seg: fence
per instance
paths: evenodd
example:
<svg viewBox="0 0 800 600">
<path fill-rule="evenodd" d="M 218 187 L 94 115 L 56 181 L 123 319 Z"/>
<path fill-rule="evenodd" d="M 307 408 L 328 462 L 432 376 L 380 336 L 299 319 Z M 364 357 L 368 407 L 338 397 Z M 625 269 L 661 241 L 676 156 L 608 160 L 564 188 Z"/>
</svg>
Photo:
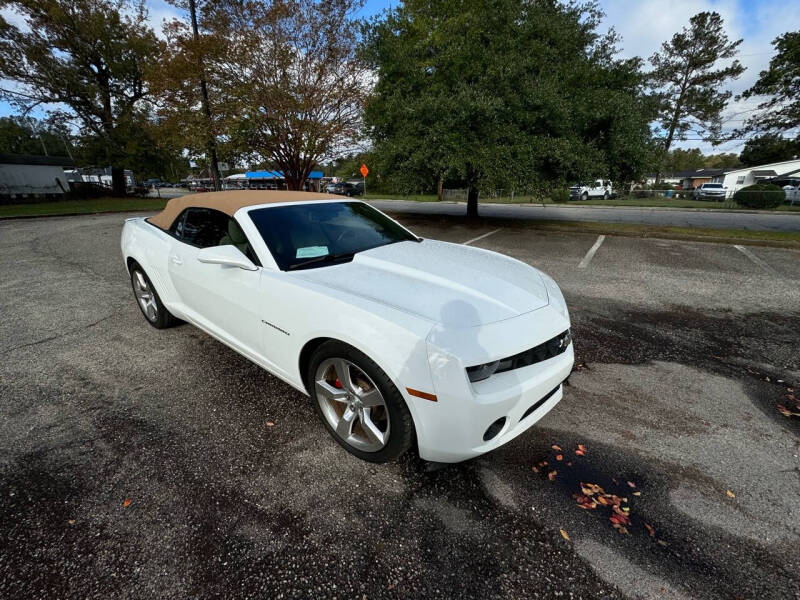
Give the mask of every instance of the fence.
<svg viewBox="0 0 800 600">
<path fill-rule="evenodd" d="M 649 189 L 615 190 L 607 199 L 613 203 L 614 199 L 634 206 L 638 200 L 644 206 L 648 205 L 669 206 L 673 201 L 676 207 L 695 205 L 722 208 L 736 208 L 740 206 L 732 199 L 736 190 L 727 190 L 724 195 L 703 195 L 697 190 Z M 500 189 L 480 190 L 479 203 L 552 204 L 551 195 L 544 192 L 527 189 Z M 467 202 L 467 189 L 462 188 L 451 189 L 444 188 L 442 192 L 442 201 Z M 794 188 L 787 186 L 784 190 L 786 204 L 800 204 L 800 187 Z M 588 201 L 605 200 L 604 195 L 588 195 Z M 579 203 L 581 198 L 570 198 L 570 202 Z"/>
</svg>

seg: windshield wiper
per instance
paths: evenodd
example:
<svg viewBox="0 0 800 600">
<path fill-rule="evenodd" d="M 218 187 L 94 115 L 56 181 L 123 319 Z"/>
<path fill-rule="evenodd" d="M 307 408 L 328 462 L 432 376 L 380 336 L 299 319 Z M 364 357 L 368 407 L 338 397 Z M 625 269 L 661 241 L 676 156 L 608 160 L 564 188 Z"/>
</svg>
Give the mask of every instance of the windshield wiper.
<svg viewBox="0 0 800 600">
<path fill-rule="evenodd" d="M 292 270 L 299 269 L 312 264 L 333 262 L 339 260 L 347 260 L 352 259 L 355 253 L 353 252 L 346 252 L 348 253 L 328 254 L 312 258 L 290 265 L 286 270 Z"/>
</svg>

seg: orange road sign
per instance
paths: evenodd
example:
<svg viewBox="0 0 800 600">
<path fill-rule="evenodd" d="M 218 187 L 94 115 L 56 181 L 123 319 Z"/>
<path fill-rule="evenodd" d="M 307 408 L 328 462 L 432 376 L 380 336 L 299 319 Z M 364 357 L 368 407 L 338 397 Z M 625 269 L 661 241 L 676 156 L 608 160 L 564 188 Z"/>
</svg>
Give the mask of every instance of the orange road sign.
<svg viewBox="0 0 800 600">
<path fill-rule="evenodd" d="M 366 178 L 369 172 L 369 170 L 366 165 L 367 164 L 362 164 L 360 168 L 360 172 L 362 175 L 362 177 Z"/>
</svg>

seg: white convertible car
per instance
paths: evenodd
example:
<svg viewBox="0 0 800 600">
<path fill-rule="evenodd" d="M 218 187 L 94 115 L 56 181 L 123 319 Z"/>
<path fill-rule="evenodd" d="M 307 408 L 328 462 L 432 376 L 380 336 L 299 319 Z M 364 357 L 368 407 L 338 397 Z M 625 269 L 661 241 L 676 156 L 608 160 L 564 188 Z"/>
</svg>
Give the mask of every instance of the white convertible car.
<svg viewBox="0 0 800 600">
<path fill-rule="evenodd" d="M 568 310 L 558 286 L 549 276 L 517 260 L 478 248 L 420 238 L 365 202 L 324 194 L 272 191 L 236 191 L 191 195 L 170 200 L 163 211 L 152 217 L 126 220 L 120 244 L 138 305 L 149 324 L 162 329 L 184 319 L 313 398 L 313 406 L 337 442 L 361 459 L 378 462 L 395 459 L 415 444 L 422 459 L 437 462 L 457 462 L 485 453 L 513 439 L 543 417 L 562 397 L 562 383 L 570 374 L 574 359 Z"/>
</svg>

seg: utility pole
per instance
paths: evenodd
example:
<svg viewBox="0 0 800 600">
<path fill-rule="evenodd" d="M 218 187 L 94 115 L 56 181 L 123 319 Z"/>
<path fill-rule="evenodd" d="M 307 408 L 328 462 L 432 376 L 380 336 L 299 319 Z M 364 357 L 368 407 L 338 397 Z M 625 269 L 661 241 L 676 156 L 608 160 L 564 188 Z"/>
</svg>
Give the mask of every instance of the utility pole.
<svg viewBox="0 0 800 600">
<path fill-rule="evenodd" d="M 217 191 L 221 190 L 221 179 L 218 164 L 216 139 L 214 134 L 212 118 L 209 103 L 207 85 L 203 68 L 201 63 L 201 70 L 200 83 L 202 103 L 203 110 L 207 121 L 207 133 L 208 137 L 207 144 L 210 157 L 210 168 L 214 189 Z M 196 5 L 195 0 L 189 0 L 189 5 L 193 35 L 194 40 L 197 45 L 199 37 L 196 13 Z M 202 57 L 198 59 L 202 62 Z"/>
</svg>

